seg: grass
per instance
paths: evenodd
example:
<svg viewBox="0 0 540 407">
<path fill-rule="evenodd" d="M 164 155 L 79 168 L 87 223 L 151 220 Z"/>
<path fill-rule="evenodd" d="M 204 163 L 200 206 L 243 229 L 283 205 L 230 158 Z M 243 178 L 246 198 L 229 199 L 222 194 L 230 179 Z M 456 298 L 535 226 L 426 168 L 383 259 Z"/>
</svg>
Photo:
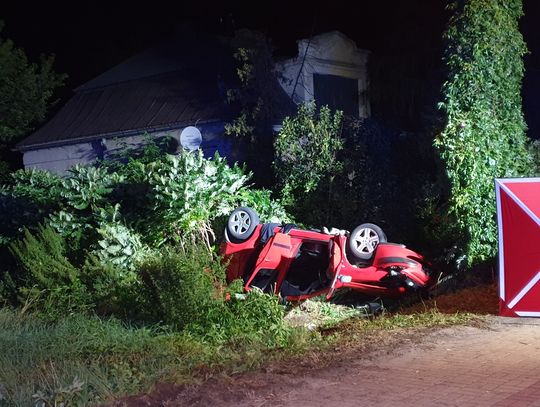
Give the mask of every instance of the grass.
<svg viewBox="0 0 540 407">
<path fill-rule="evenodd" d="M 476 314 L 460 311 L 452 313 L 442 313 L 435 307 L 427 308 L 423 311 L 386 313 L 376 317 L 366 316 L 365 310 L 331 304 L 325 304 L 324 311 L 327 316 L 318 317 L 318 331 L 325 340 L 316 345 L 316 351 L 333 349 L 338 345 L 342 348 L 370 348 L 374 341 L 377 346 L 390 342 L 399 337 L 405 332 L 413 338 L 422 336 L 420 331 L 457 325 L 474 324 L 478 325 L 482 323 L 482 317 Z M 329 312 L 328 308 L 335 308 Z"/>
<path fill-rule="evenodd" d="M 237 341 L 218 343 L 207 342 L 199 336 L 156 329 L 128 327 L 116 320 L 104 320 L 77 315 L 68 317 L 57 323 L 47 323 L 32 315 L 22 315 L 16 311 L 4 308 L 0 312 L 0 405 L 29 406 L 42 399 L 44 406 L 67 401 L 67 405 L 80 405 L 95 404 L 119 395 L 131 394 L 146 390 L 157 381 L 173 381 L 179 383 L 192 380 L 196 372 L 221 371 L 232 372 L 255 368 L 265 361 L 275 357 L 276 352 L 269 352 L 272 348 L 252 338 L 240 346 Z M 288 351 L 301 351 L 311 343 L 310 335 L 301 330 L 289 330 L 286 345 Z"/>
<path fill-rule="evenodd" d="M 76 399 L 78 404 L 87 404 L 120 393 L 135 391 L 144 380 L 152 380 L 156 376 L 145 378 L 142 373 L 144 365 L 148 364 L 155 368 L 162 368 L 166 357 L 173 354 L 174 344 L 170 339 L 154 335 L 149 330 L 125 328 L 115 321 L 104 321 L 77 316 L 67 318 L 56 324 L 47 324 L 32 316 L 20 316 L 16 312 L 4 308 L 0 312 L 0 390 L 8 405 L 33 405 L 33 395 L 39 395 L 49 403 L 60 402 L 70 393 L 71 400 Z M 145 367 L 145 373 L 152 369 Z M 77 386 L 80 381 L 83 385 Z"/>
<path fill-rule="evenodd" d="M 129 327 L 114 319 L 105 320 L 77 315 L 69 316 L 57 323 L 47 323 L 32 315 L 24 315 L 6 308 L 0 309 L 0 406 L 57 405 L 62 402 L 66 405 L 79 405 L 98 404 L 114 397 L 146 391 L 157 381 L 169 381 L 177 383 L 187 383 L 210 374 L 220 373 L 231 374 L 257 368 L 271 361 L 300 359 L 310 353 L 318 352 L 328 355 L 337 344 L 356 346 L 363 341 L 371 341 L 374 336 L 387 336 L 404 328 L 443 326 L 470 322 L 475 315 L 461 314 L 446 315 L 433 310 L 412 315 L 395 314 L 372 319 L 358 316 L 358 310 L 344 309 L 320 302 L 317 309 L 318 317 L 325 321 L 319 330 L 309 331 L 303 328 L 290 328 L 286 330 L 286 340 L 277 347 L 248 336 L 243 340 L 232 338 L 220 342 L 206 341 L 203 337 L 187 333 L 176 333 L 161 329 Z"/>
</svg>

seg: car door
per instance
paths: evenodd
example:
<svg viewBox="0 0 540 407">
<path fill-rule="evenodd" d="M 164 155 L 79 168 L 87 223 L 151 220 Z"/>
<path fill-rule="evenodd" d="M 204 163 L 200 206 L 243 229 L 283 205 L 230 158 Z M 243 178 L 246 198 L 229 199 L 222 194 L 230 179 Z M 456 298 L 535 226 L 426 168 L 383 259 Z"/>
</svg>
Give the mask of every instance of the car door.
<svg viewBox="0 0 540 407">
<path fill-rule="evenodd" d="M 280 289 L 275 285 L 282 280 L 294 256 L 295 248 L 291 241 L 291 237 L 287 234 L 278 232 L 268 241 L 258 257 L 255 267 L 245 286 L 247 291 L 255 287 L 260 289 L 264 292 L 269 292 L 276 293 Z"/>
</svg>

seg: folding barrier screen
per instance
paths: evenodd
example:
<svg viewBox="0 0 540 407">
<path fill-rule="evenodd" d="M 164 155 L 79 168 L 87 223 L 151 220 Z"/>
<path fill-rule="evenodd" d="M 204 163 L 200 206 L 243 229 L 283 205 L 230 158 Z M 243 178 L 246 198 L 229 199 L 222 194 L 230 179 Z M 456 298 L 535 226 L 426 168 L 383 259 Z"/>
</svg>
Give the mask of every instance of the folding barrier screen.
<svg viewBox="0 0 540 407">
<path fill-rule="evenodd" d="M 499 240 L 499 287 L 500 305 L 499 312 L 501 316 L 513 316 L 540 317 L 540 177 L 515 179 L 495 179 Z"/>
</svg>

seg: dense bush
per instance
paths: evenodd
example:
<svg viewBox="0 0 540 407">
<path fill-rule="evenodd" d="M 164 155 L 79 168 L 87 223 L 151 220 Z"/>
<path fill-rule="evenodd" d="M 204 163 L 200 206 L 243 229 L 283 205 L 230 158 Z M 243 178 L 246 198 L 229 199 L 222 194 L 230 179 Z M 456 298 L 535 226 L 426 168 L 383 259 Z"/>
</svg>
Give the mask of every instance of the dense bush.
<svg viewBox="0 0 540 407">
<path fill-rule="evenodd" d="M 285 310 L 278 297 L 262 293 L 260 290 L 255 289 L 244 295 L 238 294 L 231 297 L 230 301 L 226 302 L 226 312 L 217 316 L 218 325 L 214 321 L 214 329 L 211 333 L 219 339 L 220 336 L 229 342 L 240 343 L 247 341 L 264 343 L 268 345 L 284 345 L 290 334 L 290 328 L 288 328 L 283 319 Z"/>
<path fill-rule="evenodd" d="M 312 208 L 307 213 L 323 222 L 348 229 L 364 222 L 373 222 L 382 226 L 392 240 L 406 242 L 410 244 L 422 244 L 422 229 L 417 214 L 424 205 L 429 186 L 436 182 L 434 167 L 431 151 L 425 149 L 425 145 L 431 143 L 424 133 L 408 134 L 388 126 L 375 119 L 365 119 L 361 120 L 348 118 L 344 123 L 343 129 L 344 147 L 336 156 L 341 166 L 336 166 L 334 176 L 330 183 L 328 178 L 322 180 L 311 198 Z"/>
<path fill-rule="evenodd" d="M 373 118 L 366 119 L 344 118 L 339 127 L 332 128 L 340 135 L 336 140 L 330 135 L 328 117 L 317 125 L 324 130 L 326 141 L 304 149 L 301 138 L 294 139 L 293 135 L 304 131 L 309 133 L 312 140 L 318 139 L 309 132 L 315 126 L 316 119 L 314 110 L 308 111 L 303 107 L 296 118 L 288 119 L 288 126 L 276 142 L 276 155 L 275 168 L 287 198 L 295 217 L 299 222 L 317 227 L 333 226 L 350 230 L 361 223 L 372 222 L 381 225 L 393 241 L 404 242 L 422 250 L 437 250 L 424 229 L 432 221 L 426 210 L 433 205 L 433 197 L 440 197 L 443 184 L 438 177 L 439 172 L 428 132 L 406 133 Z M 325 143 L 333 145 L 326 148 Z M 318 167 L 317 159 L 322 161 Z"/>
<path fill-rule="evenodd" d="M 235 282 L 228 288 L 225 284 L 225 265 L 219 257 L 211 254 L 202 243 L 191 244 L 182 249 L 167 246 L 151 252 L 131 270 L 109 262 L 102 262 L 97 256 L 89 256 L 82 267 L 76 268 L 65 256 L 65 240 L 49 226 L 40 226 L 34 235 L 25 229 L 25 238 L 10 245 L 21 268 L 12 280 L 7 280 L 10 297 L 18 298 L 15 303 L 23 304 L 27 310 L 36 311 L 48 320 L 56 320 L 72 313 L 96 313 L 103 316 L 113 316 L 139 323 L 165 325 L 178 330 L 187 330 L 210 341 L 251 340 L 267 343 L 275 343 L 286 339 L 287 331 L 283 322 L 283 309 L 277 298 L 255 292 L 246 295 L 242 294 L 243 284 Z"/>
<path fill-rule="evenodd" d="M 61 177 L 44 171 L 36 170 L 21 170 L 7 176 L 9 183 L 0 186 L 0 210 L 3 218 L 0 224 L 0 245 L 5 245 L 13 239 L 21 235 L 23 227 L 34 228 L 41 222 L 61 207 L 61 198 L 60 193 L 62 182 Z"/>
<path fill-rule="evenodd" d="M 445 61 L 448 71 L 448 78 L 443 87 L 443 102 L 439 103 L 446 119 L 446 126 L 434 142 L 444 163 L 451 188 L 448 214 L 456 228 L 455 239 L 466 262 L 471 265 L 493 256 L 497 249 L 497 239 L 495 217 L 495 201 L 493 179 L 497 177 L 510 177 L 532 173 L 532 164 L 527 152 L 526 125 L 523 118 L 520 92 L 524 69 L 522 57 L 528 51 L 518 28 L 518 20 L 523 14 L 521 0 L 468 0 L 451 3 L 450 7 L 453 12 L 445 37 L 446 41 Z"/>
<path fill-rule="evenodd" d="M 80 280 L 84 286 L 88 301 L 87 310 L 101 316 L 115 316 L 122 319 L 132 321 L 139 320 L 140 313 L 138 304 L 139 298 L 138 290 L 139 286 L 139 279 L 136 270 L 127 268 L 108 262 L 104 262 L 95 255 L 89 255 L 86 259 L 84 264 L 78 269 L 80 274 L 79 276 Z"/>
<path fill-rule="evenodd" d="M 63 316 L 72 312 L 82 311 L 88 306 L 89 300 L 84 286 L 80 280 L 80 273 L 68 260 L 65 255 L 66 251 L 64 239 L 49 226 L 39 226 L 35 236 L 26 229 L 22 240 L 11 243 L 10 247 L 20 266 L 20 271 L 12 279 L 17 283 L 13 286 L 22 303 L 27 307 L 31 306 L 38 309 L 45 315 L 52 318 Z"/>
<path fill-rule="evenodd" d="M 12 242 L 11 256 L 4 256 L 0 278 L 0 301 L 19 306 L 26 303 L 44 311 L 47 317 L 53 318 L 65 312 L 83 310 L 146 322 L 157 322 L 181 328 L 191 321 L 205 327 L 219 322 L 216 318 L 231 315 L 223 303 L 224 272 L 220 260 L 216 259 L 211 246 L 215 240 L 214 230 L 221 232 L 228 214 L 237 206 L 248 205 L 258 211 L 263 221 L 290 220 L 281 205 L 270 197 L 270 191 L 252 189 L 246 185 L 249 178 L 239 166 L 229 167 L 225 160 L 217 155 L 212 159 L 203 158 L 202 152 L 181 154 L 177 156 L 161 155 L 153 149 L 119 166 L 118 161 L 103 162 L 97 167 L 74 167 L 64 179 L 44 171 L 20 171 L 12 174 L 12 181 L 0 190 L 0 202 L 13 210 L 11 223 L 1 231 L 5 243 Z M 15 211 L 17 203 L 22 208 L 28 207 L 36 211 L 32 216 Z M 9 265 L 12 256 L 16 261 Z"/>
<path fill-rule="evenodd" d="M 14 173 L 12 183 L 5 186 L 0 191 L 0 205 L 12 214 L 9 221 L 0 231 L 1 238 L 5 243 L 21 235 L 22 227 L 34 229 L 41 220 L 51 225 L 66 239 L 73 253 L 68 253 L 77 265 L 83 265 L 87 252 L 93 253 L 103 261 L 109 261 L 122 267 L 133 268 L 134 262 L 142 258 L 148 250 L 168 243 L 184 245 L 188 242 L 203 241 L 209 246 L 215 239 L 212 225 L 224 219 L 237 205 L 248 204 L 260 213 L 262 221 L 274 219 L 287 216 L 279 203 L 271 200 L 268 191 L 250 189 L 247 185 L 249 178 L 238 165 L 230 167 L 223 158 L 217 155 L 212 159 L 203 158 L 202 152 L 190 153 L 185 152 L 177 156 L 163 155 L 158 158 L 150 154 L 152 160 L 142 159 L 132 160 L 121 166 L 115 162 L 104 163 L 99 167 L 74 167 L 64 179 L 43 171 L 21 171 Z"/>
<path fill-rule="evenodd" d="M 145 321 L 164 324 L 193 333 L 212 342 L 233 342 L 250 340 L 270 344 L 280 343 L 287 339 L 288 331 L 283 321 L 284 309 L 277 297 L 264 294 L 255 290 L 244 295 L 243 290 L 243 282 L 239 280 L 232 283 L 228 288 L 225 284 L 225 268 L 221 259 L 210 256 L 202 246 L 188 246 L 185 251 L 175 251 L 164 249 L 145 260 L 138 268 L 139 287 L 136 297 L 140 315 Z"/>
<path fill-rule="evenodd" d="M 222 265 L 200 246 L 190 245 L 183 251 L 178 252 L 171 249 L 165 249 L 147 259 L 139 266 L 137 270 L 141 285 L 141 311 L 147 315 L 145 319 L 163 323 L 178 328 L 182 328 L 189 324 L 208 327 L 208 317 L 223 305 L 223 296 L 220 290 L 223 286 L 225 274 Z"/>
<path fill-rule="evenodd" d="M 289 210 L 295 210 L 298 205 L 303 205 L 312 192 L 316 190 L 322 180 L 332 180 L 341 167 L 340 162 L 336 160 L 336 156 L 343 146 L 341 135 L 342 112 L 338 111 L 334 113 L 326 106 L 317 109 L 316 103 L 300 104 L 296 116 L 285 118 L 283 125 L 274 143 L 275 155 L 274 167 L 277 183 L 276 187 L 283 198 L 283 201 Z"/>
<path fill-rule="evenodd" d="M 178 328 L 183 328 L 212 342 L 235 341 L 244 341 L 249 340 L 271 344 L 279 343 L 286 339 L 288 332 L 283 320 L 284 310 L 277 297 L 267 295 L 255 290 L 247 294 L 243 294 L 243 282 L 239 280 L 232 283 L 229 287 L 225 286 L 225 267 L 221 259 L 212 256 L 201 246 L 188 246 L 185 251 L 175 251 L 164 249 L 150 257 L 139 266 L 137 271 L 140 282 L 140 288 L 137 297 L 140 312 L 145 320 L 162 323 Z"/>
</svg>

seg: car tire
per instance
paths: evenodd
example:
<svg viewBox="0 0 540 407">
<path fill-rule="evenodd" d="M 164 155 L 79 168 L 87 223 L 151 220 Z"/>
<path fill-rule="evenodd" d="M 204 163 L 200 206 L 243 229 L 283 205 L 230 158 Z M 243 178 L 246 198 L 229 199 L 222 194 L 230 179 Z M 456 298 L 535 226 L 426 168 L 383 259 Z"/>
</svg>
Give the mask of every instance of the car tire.
<svg viewBox="0 0 540 407">
<path fill-rule="evenodd" d="M 259 223 L 259 217 L 255 211 L 247 207 L 239 207 L 234 210 L 229 217 L 227 222 L 226 231 L 228 238 L 234 243 L 240 243 L 249 239 Z"/>
<path fill-rule="evenodd" d="M 356 227 L 350 235 L 347 243 L 350 253 L 357 259 L 363 261 L 369 260 L 372 258 L 378 244 L 382 242 L 387 242 L 387 237 L 380 227 L 371 223 L 365 223 Z"/>
</svg>

